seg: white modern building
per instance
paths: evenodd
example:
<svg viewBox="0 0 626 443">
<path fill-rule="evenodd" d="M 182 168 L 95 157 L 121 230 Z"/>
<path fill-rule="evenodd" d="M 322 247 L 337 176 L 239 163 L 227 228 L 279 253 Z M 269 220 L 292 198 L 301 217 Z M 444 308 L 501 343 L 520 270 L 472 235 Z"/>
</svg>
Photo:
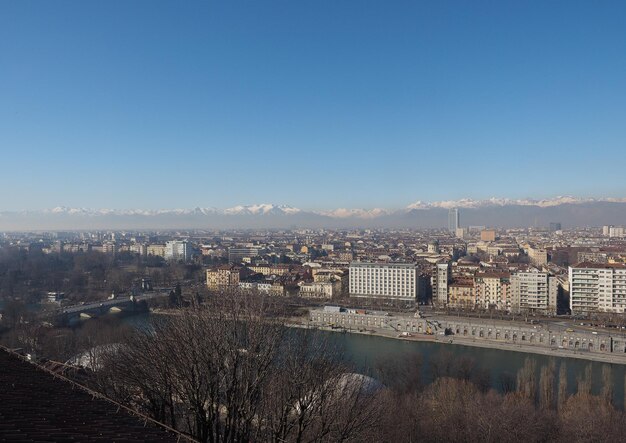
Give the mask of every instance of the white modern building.
<svg viewBox="0 0 626 443">
<path fill-rule="evenodd" d="M 570 308 L 573 314 L 577 314 L 597 311 L 621 313 L 626 312 L 626 264 L 607 264 L 583 262 L 569 268 Z"/>
<path fill-rule="evenodd" d="M 189 242 L 185 240 L 186 241 L 167 241 L 165 245 L 164 257 L 166 260 L 185 261 L 190 261 L 192 253 L 192 248 Z"/>
<path fill-rule="evenodd" d="M 626 229 L 622 226 L 605 225 L 603 228 L 602 232 L 604 236 L 607 236 L 611 238 L 621 238 L 626 237 Z"/>
<path fill-rule="evenodd" d="M 541 272 L 535 269 L 532 269 L 528 271 L 512 273 L 510 280 L 511 302 L 511 312 L 536 311 L 549 314 L 556 314 L 557 308 L 558 284 L 556 277 L 552 276 L 545 272 Z"/>
<path fill-rule="evenodd" d="M 349 290 L 350 296 L 359 297 L 385 298 L 415 301 L 417 296 L 417 273 L 415 264 L 403 263 L 383 263 L 361 262 L 351 262 L 349 269 Z"/>
</svg>

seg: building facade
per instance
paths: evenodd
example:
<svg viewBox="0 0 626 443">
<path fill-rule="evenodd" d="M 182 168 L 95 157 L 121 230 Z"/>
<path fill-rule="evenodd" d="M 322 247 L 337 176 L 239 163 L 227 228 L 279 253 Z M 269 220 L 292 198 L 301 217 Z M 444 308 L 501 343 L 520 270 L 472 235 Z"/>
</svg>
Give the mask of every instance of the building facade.
<svg viewBox="0 0 626 443">
<path fill-rule="evenodd" d="M 192 249 L 191 245 L 188 241 L 184 240 L 185 241 L 174 240 L 176 241 L 167 241 L 165 245 L 164 256 L 165 260 L 178 261 L 190 261 L 192 254 Z"/>
<path fill-rule="evenodd" d="M 147 255 L 152 256 L 164 257 L 165 255 L 165 245 L 161 244 L 151 244 L 147 246 Z"/>
<path fill-rule="evenodd" d="M 247 267 L 250 271 L 257 273 L 267 276 L 275 275 L 280 276 L 288 274 L 290 271 L 290 266 L 278 264 L 279 265 L 259 264 L 257 265 L 251 265 Z"/>
<path fill-rule="evenodd" d="M 456 231 L 460 226 L 460 218 L 459 209 L 457 208 L 451 208 L 450 210 L 449 208 L 448 219 L 448 230 L 451 234 L 456 235 Z"/>
<path fill-rule="evenodd" d="M 602 264 L 585 262 L 569 267 L 570 308 L 573 314 L 582 314 L 590 312 L 607 312 L 622 313 L 626 312 L 626 264 L 618 263 L 612 263 Z"/>
<path fill-rule="evenodd" d="M 562 226 L 560 222 L 550 222 L 549 227 L 550 231 L 553 232 L 559 231 L 562 230 Z"/>
<path fill-rule="evenodd" d="M 508 310 L 510 305 L 509 294 L 510 274 L 506 272 L 485 272 L 475 274 L 475 279 L 477 305 L 485 309 L 491 309 Z"/>
<path fill-rule="evenodd" d="M 533 264 L 538 265 L 544 265 L 548 263 L 548 254 L 546 249 L 533 247 L 528 247 L 527 251 L 530 260 Z"/>
<path fill-rule="evenodd" d="M 436 267 L 435 277 L 433 280 L 433 302 L 436 302 L 439 306 L 443 306 L 447 305 L 448 301 L 448 286 L 450 282 L 451 278 L 451 273 L 450 264 L 446 262 L 447 263 L 438 263 Z"/>
<path fill-rule="evenodd" d="M 228 257 L 229 263 L 233 263 L 238 264 L 243 262 L 247 259 L 250 259 L 259 256 L 259 248 L 253 247 L 246 247 L 244 248 L 229 248 L 228 253 Z"/>
<path fill-rule="evenodd" d="M 334 281 L 325 281 L 305 283 L 300 284 L 299 295 L 305 298 L 320 298 L 331 299 L 338 296 L 341 292 L 341 280 L 336 280 Z"/>
<path fill-rule="evenodd" d="M 361 297 L 386 298 L 411 301 L 415 301 L 417 296 L 416 269 L 416 264 L 400 263 L 383 263 L 361 262 L 351 262 L 349 270 L 349 290 L 350 296 Z"/>
<path fill-rule="evenodd" d="M 481 241 L 489 242 L 497 240 L 496 239 L 496 231 L 493 229 L 486 229 L 481 231 L 480 236 Z"/>
<path fill-rule="evenodd" d="M 557 308 L 558 283 L 556 277 L 552 276 L 545 272 L 540 272 L 536 269 L 523 272 L 516 272 L 511 277 L 511 311 L 517 313 L 522 312 L 535 311 L 546 314 L 556 314 Z"/>
<path fill-rule="evenodd" d="M 476 294 L 473 282 L 452 282 L 448 288 L 449 293 L 448 296 L 448 305 L 452 307 L 463 309 L 474 309 L 476 305 Z"/>
<path fill-rule="evenodd" d="M 208 269 L 206 273 L 206 281 L 207 287 L 212 290 L 224 289 L 230 287 L 238 287 L 240 280 L 240 270 L 233 266 L 222 266 L 215 269 Z"/>
</svg>

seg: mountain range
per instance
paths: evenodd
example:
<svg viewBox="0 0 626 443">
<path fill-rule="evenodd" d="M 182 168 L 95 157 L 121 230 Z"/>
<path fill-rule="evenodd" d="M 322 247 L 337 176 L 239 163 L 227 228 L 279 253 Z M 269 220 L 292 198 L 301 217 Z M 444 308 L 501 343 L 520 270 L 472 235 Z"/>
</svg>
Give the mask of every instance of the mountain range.
<svg viewBox="0 0 626 443">
<path fill-rule="evenodd" d="M 198 207 L 192 209 L 128 210 L 57 207 L 44 210 L 0 212 L 0 230 L 10 231 L 21 230 L 117 229 L 154 229 L 213 228 L 218 229 L 239 228 L 287 228 L 291 227 L 314 228 L 434 228 L 447 226 L 447 213 L 450 208 L 460 208 L 461 226 L 478 225 L 501 227 L 547 226 L 551 222 L 560 222 L 565 227 L 600 226 L 606 224 L 626 224 L 626 198 L 583 198 L 562 196 L 544 200 L 494 198 L 483 200 L 464 199 L 453 201 L 428 202 L 416 201 L 401 209 L 355 209 L 341 208 L 325 211 L 310 211 L 286 205 L 262 204 L 234 206 L 230 208 Z"/>
</svg>

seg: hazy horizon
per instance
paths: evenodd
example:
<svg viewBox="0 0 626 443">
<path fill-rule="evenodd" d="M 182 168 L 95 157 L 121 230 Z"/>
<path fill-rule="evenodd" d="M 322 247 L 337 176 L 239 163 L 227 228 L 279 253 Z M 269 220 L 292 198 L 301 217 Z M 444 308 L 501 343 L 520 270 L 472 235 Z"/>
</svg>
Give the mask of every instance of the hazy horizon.
<svg viewBox="0 0 626 443">
<path fill-rule="evenodd" d="M 176 206 L 147 207 L 139 205 L 127 207 L 99 207 L 95 205 L 80 206 L 54 205 L 45 207 L 18 209 L 8 209 L 0 210 L 0 213 L 31 212 L 63 213 L 98 212 L 105 214 L 109 212 L 150 214 L 165 211 L 174 211 L 204 209 L 224 212 L 233 214 L 243 210 L 262 213 L 274 209 L 282 209 L 286 211 L 303 211 L 324 214 L 331 214 L 337 211 L 350 210 L 379 211 L 390 212 L 415 209 L 449 209 L 453 208 L 470 209 L 488 206 L 531 206 L 548 207 L 566 204 L 577 204 L 599 202 L 626 203 L 626 197 L 601 197 L 597 196 L 587 197 L 568 195 L 557 195 L 544 198 L 525 197 L 525 198 L 492 197 L 481 199 L 466 197 L 455 200 L 444 200 L 434 201 L 416 199 L 404 205 L 394 206 L 378 205 L 373 203 L 368 206 L 322 207 L 309 207 L 301 205 L 269 201 L 252 203 L 235 203 L 221 207 L 209 204 L 196 204 L 188 207 Z"/>
<path fill-rule="evenodd" d="M 129 210 L 73 208 L 63 207 L 34 211 L 0 211 L 0 230 L 11 231 L 35 230 L 144 229 L 234 229 L 337 228 L 440 228 L 446 226 L 449 208 L 459 208 L 461 215 L 461 226 L 467 227 L 473 225 L 506 228 L 547 227 L 551 223 L 561 223 L 564 228 L 570 228 L 611 225 L 623 226 L 626 219 L 626 198 L 592 199 L 561 197 L 547 200 L 512 200 L 506 199 L 450 201 L 426 203 L 419 201 L 405 207 L 389 210 L 377 208 L 370 209 L 348 208 L 320 211 L 281 205 L 265 204 L 226 208 L 202 207 L 152 210 L 133 209 Z"/>
</svg>

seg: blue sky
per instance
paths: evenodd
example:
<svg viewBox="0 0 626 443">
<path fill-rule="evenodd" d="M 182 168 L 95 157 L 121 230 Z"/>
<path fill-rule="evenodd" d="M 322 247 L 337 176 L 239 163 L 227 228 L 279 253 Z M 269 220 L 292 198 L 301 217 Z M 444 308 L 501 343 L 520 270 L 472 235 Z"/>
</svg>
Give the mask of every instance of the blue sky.
<svg viewBox="0 0 626 443">
<path fill-rule="evenodd" d="M 402 207 L 416 200 L 432 201 L 463 198 L 579 196 L 626 197 L 626 1 L 369 1 L 365 0 L 269 1 L 52 1 L 4 0 L 0 6 L 0 210 L 38 209 L 59 206 L 129 208 L 218 207 L 267 202 L 313 209 L 343 207 Z"/>
</svg>

